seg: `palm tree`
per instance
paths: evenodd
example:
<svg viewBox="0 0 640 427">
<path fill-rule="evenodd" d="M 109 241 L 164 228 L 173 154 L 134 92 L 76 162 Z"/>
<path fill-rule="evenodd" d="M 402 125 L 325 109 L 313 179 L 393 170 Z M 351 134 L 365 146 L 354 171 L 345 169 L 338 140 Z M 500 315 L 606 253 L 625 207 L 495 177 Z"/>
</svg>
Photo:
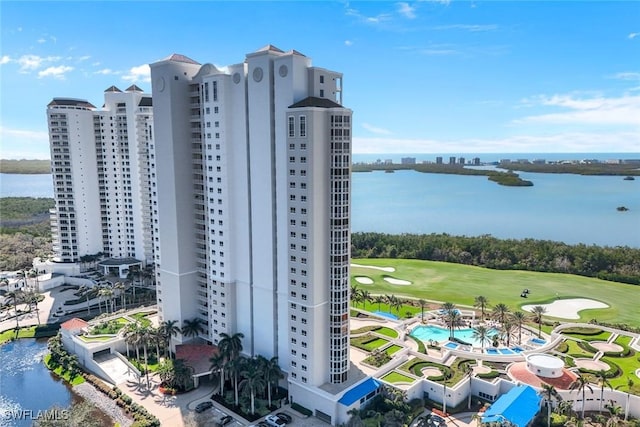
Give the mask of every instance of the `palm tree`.
<svg viewBox="0 0 640 427">
<path fill-rule="evenodd" d="M 450 335 L 449 338 L 450 340 L 454 340 L 455 336 L 454 335 L 454 329 L 462 324 L 462 317 L 459 310 L 454 309 L 446 312 L 444 316 L 444 320 L 448 327 Z"/>
<path fill-rule="evenodd" d="M 239 386 L 245 394 L 249 390 L 251 401 L 251 413 L 255 415 L 255 396 L 256 392 L 261 392 L 266 387 L 266 382 L 263 375 L 264 373 L 261 369 L 261 365 L 255 358 L 249 360 L 245 363 L 241 374 L 244 378 L 240 383 Z"/>
<path fill-rule="evenodd" d="M 603 402 L 604 390 L 607 387 L 613 390 L 612 386 L 608 379 L 606 370 L 600 370 L 595 373 L 595 379 L 597 380 L 597 384 L 600 389 L 601 394 L 600 399 L 599 408 L 599 412 L 602 413 L 603 406 Z"/>
<path fill-rule="evenodd" d="M 474 375 L 473 367 L 468 364 L 467 363 L 465 370 L 465 374 L 469 379 L 469 385 L 468 406 L 468 410 L 472 409 L 471 408 L 472 398 L 472 382 Z"/>
<path fill-rule="evenodd" d="M 219 351 L 208 360 L 212 363 L 210 368 L 212 372 L 217 371 L 219 375 L 220 383 L 219 395 L 224 396 L 224 383 L 226 359 L 225 355 L 221 354 L 223 353 Z"/>
<path fill-rule="evenodd" d="M 37 317 L 37 321 L 39 326 L 41 324 L 39 314 L 39 310 L 38 306 L 39 300 L 39 295 L 38 293 L 33 291 L 34 290 L 29 290 L 25 295 L 25 296 L 24 300 L 28 303 L 29 307 L 29 311 L 31 311 L 31 306 L 34 304 Z"/>
<path fill-rule="evenodd" d="M 98 291 L 98 295 L 100 298 L 100 300 L 105 300 L 105 312 L 109 313 L 109 308 L 108 303 L 113 295 L 113 290 L 109 287 L 103 287 Z M 100 312 L 102 313 L 101 308 L 100 308 Z M 100 303 L 99 304 L 99 308 L 100 306 L 101 307 Z"/>
<path fill-rule="evenodd" d="M 269 360 L 265 359 L 264 368 L 264 374 L 267 385 L 268 400 L 268 404 L 270 407 L 272 403 L 271 388 L 272 384 L 275 384 L 277 386 L 279 380 L 285 377 L 278 363 L 278 356 L 270 358 Z"/>
<path fill-rule="evenodd" d="M 35 290 L 39 290 L 39 282 L 38 278 L 39 276 L 38 272 L 34 269 L 31 269 L 27 274 L 29 278 L 35 279 Z"/>
<path fill-rule="evenodd" d="M 16 324 L 16 335 L 17 337 L 19 326 L 19 315 L 17 305 L 23 302 L 23 292 L 18 289 L 8 292 L 5 297 L 9 300 L 12 301 L 14 308 Z"/>
<path fill-rule="evenodd" d="M 363 302 L 363 297 L 360 291 L 357 287 L 352 287 L 351 297 L 351 301 L 353 302 L 355 307 L 357 307 L 359 302 Z"/>
<path fill-rule="evenodd" d="M 361 298 L 363 303 L 363 309 L 366 309 L 366 304 L 367 302 L 371 302 L 372 298 L 372 297 L 369 291 L 363 289 L 363 290 L 360 291 Z"/>
<path fill-rule="evenodd" d="M 492 312 L 492 316 L 501 323 L 503 323 L 504 322 L 507 315 L 510 311 L 509 307 L 506 304 L 502 303 L 497 303 L 493 308 Z"/>
<path fill-rule="evenodd" d="M 507 347 L 510 346 L 510 339 L 513 334 L 513 330 L 515 326 L 511 316 L 507 316 L 504 320 L 500 327 L 500 335 L 504 342 L 506 342 Z"/>
<path fill-rule="evenodd" d="M 134 345 L 136 352 L 136 359 L 138 360 L 140 359 L 139 348 L 141 334 L 140 336 L 140 326 L 136 323 L 129 323 L 123 328 L 123 333 L 127 349 L 127 356 L 129 356 L 129 344 Z"/>
<path fill-rule="evenodd" d="M 582 394 L 582 401 L 581 418 L 584 419 L 585 403 L 585 393 L 588 389 L 593 395 L 593 390 L 589 383 L 589 377 L 585 375 L 578 373 L 575 381 L 571 384 L 570 390 L 576 390 L 577 392 Z"/>
<path fill-rule="evenodd" d="M 204 325 L 204 321 L 200 318 L 195 318 L 193 319 L 188 319 L 184 320 L 183 325 L 181 329 L 182 333 L 185 337 L 196 337 L 200 334 L 206 332 Z"/>
<path fill-rule="evenodd" d="M 234 360 L 238 358 L 243 349 L 242 342 L 244 335 L 243 333 L 235 333 L 232 335 L 225 333 L 220 333 L 220 339 L 218 345 L 219 350 L 230 360 Z"/>
<path fill-rule="evenodd" d="M 126 303 L 125 298 L 125 284 L 119 281 L 114 284 L 113 288 L 119 291 L 118 293 L 120 294 L 121 298 L 121 308 L 125 308 Z"/>
<path fill-rule="evenodd" d="M 546 401 L 547 409 L 547 426 L 550 427 L 551 423 L 552 399 L 560 400 L 561 396 L 560 395 L 553 385 L 542 383 L 542 390 L 540 393 Z"/>
<path fill-rule="evenodd" d="M 147 349 L 152 340 L 152 336 L 150 328 L 145 326 L 141 326 L 138 331 L 139 335 L 140 342 L 143 346 L 143 350 L 145 366 L 145 372 L 146 376 L 147 388 L 148 390 L 150 387 L 149 377 L 148 360 L 148 354 Z"/>
<path fill-rule="evenodd" d="M 490 329 L 483 325 L 478 325 L 473 329 L 472 338 L 475 340 L 480 342 L 482 350 L 484 350 L 484 344 L 491 341 L 490 333 Z"/>
<path fill-rule="evenodd" d="M 479 308 L 481 311 L 482 321 L 486 320 L 485 319 L 485 312 L 489 305 L 488 303 L 488 299 L 486 297 L 482 296 L 476 296 L 474 300 L 474 305 L 472 305 L 476 308 Z"/>
<path fill-rule="evenodd" d="M 427 304 L 426 300 L 420 299 L 417 301 L 421 309 L 421 321 L 424 321 L 424 309 Z"/>
<path fill-rule="evenodd" d="M 239 357 L 235 359 L 228 360 L 227 365 L 227 369 L 234 382 L 234 390 L 235 404 L 237 407 L 239 400 L 238 393 L 239 389 L 238 384 L 238 379 L 239 375 L 241 375 L 244 370 L 244 366 L 246 362 L 245 359 Z"/>
<path fill-rule="evenodd" d="M 627 421 L 630 399 L 631 390 L 633 389 L 634 385 L 634 381 L 630 378 L 627 379 L 627 384 L 623 386 L 617 386 L 616 389 L 617 390 L 623 387 L 627 388 L 627 398 L 625 408 L 625 412 L 624 421 Z"/>
<path fill-rule="evenodd" d="M 607 427 L 612 426 L 617 426 L 620 422 L 620 416 L 623 411 L 621 406 L 617 405 L 615 401 L 611 400 L 605 407 L 609 412 L 610 417 L 606 425 Z M 626 418 L 626 411 L 625 416 Z"/>
<path fill-rule="evenodd" d="M 170 341 L 172 336 L 176 336 L 181 333 L 181 329 L 177 325 L 179 321 L 173 320 L 166 320 L 161 323 L 160 327 L 163 337 L 165 341 L 165 350 L 167 355 L 170 355 Z"/>
<path fill-rule="evenodd" d="M 538 336 L 540 339 L 541 335 L 541 330 L 542 316 L 546 313 L 546 309 L 544 306 L 538 305 L 533 307 L 532 312 L 534 316 L 534 320 L 538 323 Z"/>
<path fill-rule="evenodd" d="M 521 344 L 521 334 L 523 325 L 525 324 L 527 319 L 527 315 L 523 312 L 519 310 L 517 311 L 516 311 L 512 314 L 512 318 L 516 327 L 518 328 L 518 344 Z"/>
<path fill-rule="evenodd" d="M 390 309 L 396 309 L 397 313 L 399 314 L 403 304 L 403 300 L 394 296 L 393 296 L 392 300 L 390 303 Z"/>
<path fill-rule="evenodd" d="M 380 313 L 381 309 L 381 303 L 385 302 L 385 298 L 381 295 L 377 295 L 373 297 L 373 302 L 378 304 L 378 310 Z"/>
</svg>

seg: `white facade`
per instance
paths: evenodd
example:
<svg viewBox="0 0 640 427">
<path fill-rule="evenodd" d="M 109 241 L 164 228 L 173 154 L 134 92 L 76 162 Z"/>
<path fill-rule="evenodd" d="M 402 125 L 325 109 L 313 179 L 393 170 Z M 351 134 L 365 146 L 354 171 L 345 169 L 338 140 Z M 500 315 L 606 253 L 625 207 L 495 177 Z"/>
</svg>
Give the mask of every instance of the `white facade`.
<svg viewBox="0 0 640 427">
<path fill-rule="evenodd" d="M 152 140 L 152 114 L 151 97 L 133 85 L 124 92 L 113 86 L 105 91 L 105 106 L 100 110 L 84 100 L 56 98 L 48 105 L 47 112 L 56 208 L 52 211 L 51 220 L 55 261 L 63 263 L 79 262 L 81 257 L 102 252 L 108 257 L 119 258 L 131 257 L 146 262 L 152 262 L 153 256 L 150 198 L 151 186 L 148 161 L 154 156 L 148 151 Z"/>
<path fill-rule="evenodd" d="M 346 384 L 349 365 L 349 295 L 351 111 L 342 107 L 342 74 L 311 66 L 311 59 L 295 51 L 284 52 L 270 45 L 246 56 L 244 62 L 219 69 L 210 64 L 202 65 L 182 55 L 173 55 L 151 65 L 154 104 L 155 162 L 157 193 L 154 207 L 158 301 L 163 319 L 180 321 L 200 317 L 208 325 L 204 338 L 216 344 L 220 333 L 244 333 L 244 352 L 251 355 L 278 356 L 280 367 L 289 374 L 289 381 L 311 389 L 328 384 Z M 294 399 L 315 409 L 314 399 Z"/>
</svg>

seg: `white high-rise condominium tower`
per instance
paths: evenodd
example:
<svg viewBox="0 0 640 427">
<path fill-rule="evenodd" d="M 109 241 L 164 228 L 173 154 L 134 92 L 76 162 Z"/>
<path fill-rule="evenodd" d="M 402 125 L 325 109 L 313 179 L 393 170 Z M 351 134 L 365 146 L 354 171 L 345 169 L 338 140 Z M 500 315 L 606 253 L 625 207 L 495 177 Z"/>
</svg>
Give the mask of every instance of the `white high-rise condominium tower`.
<svg viewBox="0 0 640 427">
<path fill-rule="evenodd" d="M 47 111 L 55 201 L 55 208 L 52 212 L 51 219 L 55 261 L 62 263 L 78 263 L 83 256 L 101 253 L 110 258 L 129 259 L 134 258 L 143 262 L 153 262 L 153 255 L 150 196 L 151 186 L 149 168 L 149 147 L 152 137 L 152 97 L 133 84 L 124 92 L 113 86 L 104 91 L 105 103 L 103 109 L 98 109 L 87 101 L 67 98 L 55 98 L 47 107 Z"/>
<path fill-rule="evenodd" d="M 220 333 L 242 333 L 245 354 L 279 358 L 280 367 L 288 373 L 289 396 L 334 423 L 338 392 L 354 382 L 349 372 L 349 298 L 351 111 L 342 105 L 342 74 L 311 66 L 311 59 L 295 51 L 284 52 L 270 45 L 246 56 L 242 63 L 221 68 L 196 62 L 177 53 L 151 65 L 156 157 L 152 165 L 158 179 L 154 201 L 158 301 L 163 320 L 184 321 L 200 317 L 208 329 L 202 337 L 215 345 Z"/>
</svg>

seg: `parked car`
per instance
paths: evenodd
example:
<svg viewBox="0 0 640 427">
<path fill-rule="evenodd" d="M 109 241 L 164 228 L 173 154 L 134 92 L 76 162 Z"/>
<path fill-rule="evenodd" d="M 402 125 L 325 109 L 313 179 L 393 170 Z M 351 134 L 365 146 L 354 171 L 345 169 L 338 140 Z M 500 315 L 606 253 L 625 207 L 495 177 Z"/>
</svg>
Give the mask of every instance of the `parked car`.
<svg viewBox="0 0 640 427">
<path fill-rule="evenodd" d="M 286 424 L 288 424 L 292 422 L 292 417 L 288 414 L 283 412 L 279 412 L 275 414 L 277 415 L 276 416 L 284 421 L 285 421 Z"/>
<path fill-rule="evenodd" d="M 272 414 L 273 415 L 268 415 L 265 419 L 266 422 L 272 427 L 282 427 L 286 425 L 286 422 L 277 416 Z"/>
<path fill-rule="evenodd" d="M 223 417 L 222 417 L 218 423 L 219 426 L 221 427 L 226 425 L 232 422 L 234 417 L 227 415 Z"/>
<path fill-rule="evenodd" d="M 427 420 L 426 425 L 430 427 L 442 427 L 446 426 L 446 420 L 438 415 L 434 414 L 429 414 L 426 419 Z"/>
<path fill-rule="evenodd" d="M 206 401 L 199 403 L 195 408 L 195 412 L 200 413 L 201 413 L 213 407 L 213 403 L 210 401 Z"/>
</svg>

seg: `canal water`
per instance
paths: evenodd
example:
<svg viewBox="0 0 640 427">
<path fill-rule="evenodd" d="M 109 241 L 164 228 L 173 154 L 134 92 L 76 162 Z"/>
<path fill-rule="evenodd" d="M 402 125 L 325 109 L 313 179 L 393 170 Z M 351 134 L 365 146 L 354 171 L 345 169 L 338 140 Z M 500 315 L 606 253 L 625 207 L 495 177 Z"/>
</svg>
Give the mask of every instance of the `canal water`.
<svg viewBox="0 0 640 427">
<path fill-rule="evenodd" d="M 0 346 L 0 427 L 24 427 L 32 425 L 33 420 L 29 419 L 30 415 L 49 409 L 55 405 L 62 409 L 83 401 L 82 397 L 75 395 L 69 386 L 61 379 L 46 368 L 42 360 L 47 351 L 47 339 L 20 339 Z M 109 426 L 113 424 L 105 414 L 102 418 L 104 426 Z M 16 420 L 16 415 L 21 413 L 28 419 Z"/>
</svg>

